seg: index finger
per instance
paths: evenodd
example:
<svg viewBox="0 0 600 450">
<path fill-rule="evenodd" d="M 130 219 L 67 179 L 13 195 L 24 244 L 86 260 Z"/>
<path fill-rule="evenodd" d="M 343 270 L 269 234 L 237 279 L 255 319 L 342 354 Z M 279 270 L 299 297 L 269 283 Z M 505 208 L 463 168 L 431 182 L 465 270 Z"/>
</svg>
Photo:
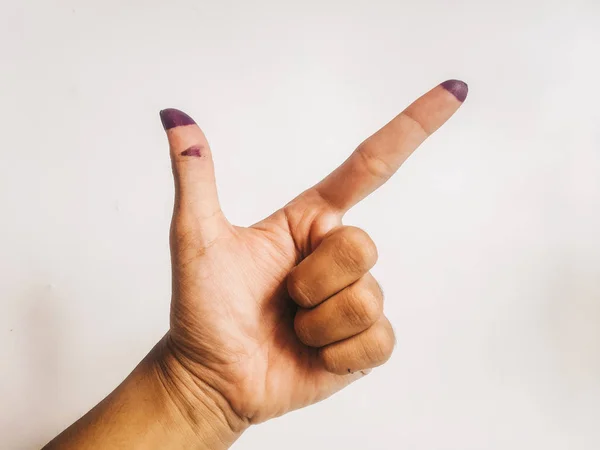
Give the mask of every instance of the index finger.
<svg viewBox="0 0 600 450">
<path fill-rule="evenodd" d="M 362 143 L 345 162 L 319 183 L 312 188 L 321 197 L 334 209 L 344 212 L 363 199 L 387 181 L 422 142 L 446 122 L 462 104 L 468 93 L 468 84 L 458 80 L 448 80 L 423 95 L 381 129 Z"/>
</svg>

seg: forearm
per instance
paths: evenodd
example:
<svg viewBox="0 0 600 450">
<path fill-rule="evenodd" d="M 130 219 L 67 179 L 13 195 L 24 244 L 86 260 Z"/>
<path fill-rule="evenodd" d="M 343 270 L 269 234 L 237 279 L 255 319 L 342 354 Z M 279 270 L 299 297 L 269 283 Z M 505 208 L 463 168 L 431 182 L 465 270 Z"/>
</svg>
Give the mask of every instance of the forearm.
<svg viewBox="0 0 600 450">
<path fill-rule="evenodd" d="M 137 449 L 227 449 L 239 436 L 245 427 L 230 410 L 226 401 L 207 387 L 200 386 L 179 366 L 175 357 L 169 352 L 164 338 L 116 389 L 93 409 L 49 443 L 44 449 L 114 449 L 118 448 Z"/>
</svg>

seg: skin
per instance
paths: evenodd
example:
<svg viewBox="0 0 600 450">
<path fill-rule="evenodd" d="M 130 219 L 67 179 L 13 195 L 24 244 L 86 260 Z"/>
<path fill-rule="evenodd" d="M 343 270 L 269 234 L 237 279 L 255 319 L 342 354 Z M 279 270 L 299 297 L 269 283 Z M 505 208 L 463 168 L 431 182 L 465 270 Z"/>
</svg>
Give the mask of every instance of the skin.
<svg viewBox="0 0 600 450">
<path fill-rule="evenodd" d="M 172 109 L 161 113 L 168 137 L 176 189 L 176 195 L 170 236 L 173 285 L 170 330 L 125 381 L 100 404 L 47 445 L 47 449 L 127 448 L 160 449 L 170 448 L 227 449 L 247 427 L 323 400 L 390 359 L 395 342 L 392 326 L 383 313 L 383 295 L 376 280 L 369 272 L 377 261 L 377 249 L 369 236 L 358 228 L 341 225 L 344 213 L 388 180 L 417 147 L 455 113 L 466 96 L 465 83 L 450 80 L 432 89 L 363 143 L 333 173 L 264 220 L 248 228 L 230 225 L 219 206 L 210 147 L 202 131 L 188 115 Z"/>
</svg>

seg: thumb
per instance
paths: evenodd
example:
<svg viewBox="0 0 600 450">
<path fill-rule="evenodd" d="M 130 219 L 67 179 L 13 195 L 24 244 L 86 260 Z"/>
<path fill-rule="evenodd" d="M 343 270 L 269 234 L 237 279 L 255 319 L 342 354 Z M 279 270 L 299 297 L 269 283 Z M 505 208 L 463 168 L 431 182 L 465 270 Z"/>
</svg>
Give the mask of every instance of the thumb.
<svg viewBox="0 0 600 450">
<path fill-rule="evenodd" d="M 206 245 L 218 237 L 228 223 L 221 210 L 216 189 L 215 176 L 211 150 L 204 134 L 192 118 L 183 112 L 176 109 L 165 109 L 160 112 L 160 117 L 169 142 L 175 188 L 174 224 L 190 229 L 183 230 L 186 234 L 197 236 L 201 240 L 198 244 Z"/>
</svg>

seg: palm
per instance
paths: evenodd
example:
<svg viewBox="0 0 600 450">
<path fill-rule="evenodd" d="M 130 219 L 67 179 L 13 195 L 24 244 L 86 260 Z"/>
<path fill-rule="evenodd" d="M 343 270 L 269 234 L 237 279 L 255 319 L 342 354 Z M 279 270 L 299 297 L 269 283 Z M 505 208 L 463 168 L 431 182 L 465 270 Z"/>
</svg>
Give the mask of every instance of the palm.
<svg viewBox="0 0 600 450">
<path fill-rule="evenodd" d="M 212 382 L 214 388 L 223 394 L 237 413 L 253 422 L 259 422 L 321 400 L 362 376 L 361 372 L 343 375 L 330 373 L 322 364 L 316 348 L 301 344 L 294 329 L 294 317 L 297 308 L 287 292 L 286 279 L 291 270 L 317 247 L 327 232 L 340 225 L 344 212 L 386 181 L 421 142 L 452 115 L 460 103 L 444 89 L 436 88 L 424 96 L 367 141 L 341 166 L 323 181 L 268 218 L 249 228 L 233 227 L 224 217 L 218 204 L 209 147 L 202 133 L 188 117 L 167 129 L 173 155 L 177 194 L 171 235 L 173 274 L 173 295 L 170 338 L 190 372 Z"/>
<path fill-rule="evenodd" d="M 319 201 L 307 201 L 290 205 L 250 228 L 230 227 L 201 256 L 190 256 L 185 249 L 194 249 L 193 243 L 179 241 L 174 255 L 185 268 L 174 283 L 185 286 L 174 298 L 172 334 L 191 361 L 217 373 L 218 380 L 228 380 L 219 388 L 233 404 L 239 399 L 244 399 L 243 404 L 234 404 L 237 412 L 258 422 L 313 403 L 325 398 L 357 378 L 331 374 L 324 369 L 318 360 L 316 350 L 301 343 L 294 332 L 293 319 L 296 307 L 288 295 L 284 284 L 287 274 L 310 250 L 311 242 L 320 237 L 316 230 L 325 229 L 336 218 L 320 215 Z M 301 217 L 311 217 L 303 221 Z"/>
</svg>

